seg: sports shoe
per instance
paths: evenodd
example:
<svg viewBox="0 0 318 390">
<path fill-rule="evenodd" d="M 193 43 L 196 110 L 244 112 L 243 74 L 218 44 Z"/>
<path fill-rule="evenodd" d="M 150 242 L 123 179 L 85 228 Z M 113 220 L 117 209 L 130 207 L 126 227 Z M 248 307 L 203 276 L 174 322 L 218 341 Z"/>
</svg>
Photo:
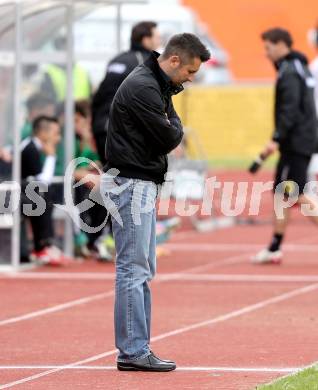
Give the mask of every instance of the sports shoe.
<svg viewBox="0 0 318 390">
<path fill-rule="evenodd" d="M 156 223 L 156 241 L 158 245 L 162 244 L 169 240 L 170 238 L 171 232 L 177 228 L 181 225 L 181 219 L 178 217 L 171 217 L 173 218 L 168 218 L 164 220 L 158 220 Z"/>
<path fill-rule="evenodd" d="M 262 249 L 259 253 L 252 257 L 251 261 L 255 264 L 280 264 L 282 260 L 282 253 L 280 250 L 272 252 L 267 249 Z"/>
<path fill-rule="evenodd" d="M 57 246 L 51 245 L 48 249 L 53 259 L 57 259 L 57 261 L 66 264 L 64 263 L 69 263 L 74 261 L 74 259 L 64 254 Z"/>
<path fill-rule="evenodd" d="M 75 234 L 74 239 L 74 252 L 76 257 L 87 258 L 93 257 L 87 246 L 88 242 L 88 238 L 86 234 L 84 232 L 80 232 L 77 234 Z"/>
<path fill-rule="evenodd" d="M 108 252 L 114 257 L 115 257 L 116 251 L 115 246 L 115 242 L 113 237 L 112 234 L 107 234 L 101 241 L 105 246 Z"/>
<path fill-rule="evenodd" d="M 159 222 L 157 222 L 156 225 L 156 244 L 159 245 L 164 243 L 169 240 L 170 236 L 170 230 L 166 228 L 167 227 L 163 224 Z"/>
<path fill-rule="evenodd" d="M 75 256 L 79 258 L 81 258 L 88 259 L 92 257 L 92 253 L 91 252 L 86 245 L 82 246 L 75 246 L 74 251 Z"/>
<path fill-rule="evenodd" d="M 94 244 L 89 246 L 89 249 L 97 261 L 104 262 L 113 262 L 114 260 L 114 255 L 111 253 L 110 253 L 105 244 L 101 241 L 97 240 Z"/>
<path fill-rule="evenodd" d="M 167 230 L 171 231 L 177 228 L 181 225 L 181 218 L 179 217 L 173 217 L 157 221 L 158 223 L 163 225 Z"/>
<path fill-rule="evenodd" d="M 31 256 L 31 260 L 41 265 L 61 266 L 71 261 L 71 259 L 64 255 L 57 247 L 53 246 L 48 246 L 50 247 L 46 247 L 39 251 L 32 251 Z"/>
</svg>

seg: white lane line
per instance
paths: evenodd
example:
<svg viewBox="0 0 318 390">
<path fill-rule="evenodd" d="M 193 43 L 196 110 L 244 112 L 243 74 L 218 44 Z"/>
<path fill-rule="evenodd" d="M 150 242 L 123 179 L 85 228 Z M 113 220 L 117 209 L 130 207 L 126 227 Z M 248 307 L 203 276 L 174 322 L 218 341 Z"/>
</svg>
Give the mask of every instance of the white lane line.
<svg viewBox="0 0 318 390">
<path fill-rule="evenodd" d="M 0 321 L 0 326 L 4 326 L 10 324 L 17 323 L 22 321 L 31 319 L 48 314 L 64 310 L 72 307 L 72 308 L 77 306 L 106 298 L 113 296 L 114 293 L 112 289 L 111 291 L 90 296 L 71 301 L 61 304 L 43 309 L 35 311 L 19 316 L 13 317 Z"/>
<path fill-rule="evenodd" d="M 37 317 L 51 313 L 63 310 L 79 305 L 106 298 L 102 295 L 107 294 L 107 297 L 110 297 L 114 295 L 114 291 L 110 291 L 110 292 L 99 294 L 92 296 L 82 298 L 74 301 L 66 302 L 66 303 L 29 313 L 19 316 L 0 321 L 0 327 L 6 325 L 19 322 Z M 189 268 L 184 270 L 183 273 L 178 273 L 161 276 L 160 280 L 156 281 L 159 275 L 154 280 L 155 283 L 159 283 L 171 280 L 176 280 L 180 279 L 184 273 L 193 273 L 198 272 L 205 271 L 212 268 L 217 268 L 224 265 L 231 265 L 240 263 L 242 260 L 246 260 L 247 256 L 245 253 L 239 255 L 228 257 L 215 262 Z M 308 237 L 307 236 L 297 240 L 298 242 L 307 241 Z M 309 239 L 310 242 L 316 239 L 316 235 Z"/>
<path fill-rule="evenodd" d="M 110 297 L 114 295 L 114 291 L 112 290 L 107 292 L 90 296 L 85 297 L 47 308 L 24 314 L 19 316 L 8 318 L 9 319 L 0 320 L 0 327 L 3 326 L 31 319 L 52 313 L 53 313 L 67 309 L 80 305 Z M 182 272 L 194 272 L 204 270 L 210 268 L 221 266 L 227 264 L 232 264 L 238 262 L 247 256 L 243 255 L 238 255 L 240 256 L 227 257 L 218 261 L 200 266 L 186 269 Z M 171 280 L 177 280 L 179 277 L 177 272 L 175 277 L 173 273 L 162 278 L 158 281 L 154 280 L 155 283 L 159 283 Z"/>
<path fill-rule="evenodd" d="M 249 305 L 237 310 L 216 317 L 211 319 L 180 328 L 170 332 L 167 332 L 153 338 L 152 341 L 157 341 L 169 337 L 193 330 L 203 327 L 226 321 L 240 316 L 246 314 L 253 312 L 257 310 L 262 309 L 272 304 L 278 303 L 306 293 L 314 291 L 318 289 L 318 283 L 293 290 L 265 300 L 259 302 L 255 304 Z"/>
<path fill-rule="evenodd" d="M 237 274 L 181 274 L 162 274 L 158 276 L 158 280 L 169 281 L 174 281 L 211 282 L 224 282 L 263 283 L 314 283 L 318 282 L 318 275 L 273 275 Z"/>
<path fill-rule="evenodd" d="M 156 342 L 164 339 L 207 326 L 219 323 L 247 314 L 266 307 L 273 304 L 285 301 L 294 297 L 314 291 L 318 289 L 318 283 L 299 288 L 259 302 L 254 304 L 243 307 L 241 309 L 235 310 L 225 314 L 220 315 L 216 317 L 187 326 L 178 328 L 172 331 L 164 333 L 152 338 L 150 342 Z M 90 357 L 86 359 L 52 369 L 8 383 L 0 387 L 0 389 L 4 389 L 28 382 L 58 372 L 62 371 L 70 367 L 74 367 L 87 364 L 87 363 L 94 362 L 103 358 L 116 354 L 118 350 L 112 350 Z"/>
<path fill-rule="evenodd" d="M 209 367 L 203 366 L 191 367 L 187 366 L 181 367 L 177 367 L 177 371 L 208 371 L 231 372 L 261 372 L 259 373 L 267 372 L 290 373 L 298 371 L 302 369 L 301 367 L 231 367 L 213 366 Z M 104 370 L 109 371 L 117 370 L 117 366 L 85 366 L 81 365 L 77 366 L 69 366 L 47 365 L 28 365 L 24 366 L 0 366 L 0 370 L 30 370 L 53 369 L 73 370 L 102 371 Z"/>
<path fill-rule="evenodd" d="M 46 376 L 69 368 L 73 366 L 74 367 L 87 364 L 100 359 L 113 355 L 118 352 L 115 349 L 110 351 L 85 359 L 69 364 L 64 366 L 58 367 L 36 374 L 33 375 L 16 381 L 5 384 L 0 386 L 0 389 L 4 389 L 12 387 Z"/>
<path fill-rule="evenodd" d="M 11 272 L 4 275 L 0 275 L 0 279 L 30 279 L 35 280 L 39 279 L 50 280 L 111 280 L 111 281 L 115 280 L 115 273 L 109 272 L 110 273 L 102 272 L 35 272 L 19 273 Z"/>
<path fill-rule="evenodd" d="M 202 233 L 192 229 L 190 230 L 189 230 L 173 232 L 173 239 L 182 240 L 190 237 L 194 239 L 202 234 Z"/>
<path fill-rule="evenodd" d="M 53 313 L 67 309 L 80 305 L 110 297 L 114 295 L 114 291 L 112 289 L 111 291 L 95 295 L 84 297 L 79 299 L 54 306 L 32 312 L 24 314 L 19 316 L 13 317 L 6 319 L 0 320 L 0 327 L 3 326 L 31 319 L 52 313 Z M 204 270 L 210 268 L 221 266 L 227 264 L 232 264 L 238 262 L 247 256 L 243 255 L 238 255 L 240 256 L 227 257 L 218 261 L 200 266 L 186 269 L 182 272 L 194 272 Z M 162 278 L 158 281 L 154 280 L 155 283 L 159 283 L 171 280 L 177 280 L 179 276 L 177 272 L 175 277 L 173 273 Z"/>
<path fill-rule="evenodd" d="M 190 281 L 197 282 L 195 281 L 218 282 L 235 282 L 274 283 L 313 283 L 318 282 L 318 275 L 284 275 L 280 274 L 276 275 L 268 274 L 196 274 L 186 272 L 188 273 L 166 273 L 158 274 L 152 283 L 156 283 L 174 281 Z M 63 280 L 78 280 L 82 281 L 89 280 L 115 280 L 115 274 L 111 273 L 99 273 L 91 272 L 85 273 L 86 272 L 77 274 L 71 273 L 34 273 L 22 274 L 18 276 L 18 279 L 30 279 L 35 280 L 39 279 L 52 280 L 58 279 Z M 236 261 L 241 260 L 242 256 L 237 257 L 226 262 L 236 263 Z M 208 267 L 212 267 L 211 263 Z M 205 265 L 201 267 L 207 267 Z"/>
<path fill-rule="evenodd" d="M 165 244 L 164 247 L 172 251 L 198 252 L 224 252 L 251 251 L 255 250 L 256 251 L 264 248 L 264 244 L 240 244 L 242 243 L 234 244 L 224 244 L 198 243 L 172 243 L 168 244 Z M 311 252 L 315 253 L 318 252 L 318 245 L 303 245 L 285 244 L 283 247 L 284 252 Z"/>
<path fill-rule="evenodd" d="M 243 254 L 237 255 L 229 257 L 227 257 L 220 261 L 201 265 L 200 266 L 196 266 L 186 270 L 186 273 L 194 273 L 204 271 L 206 271 L 211 268 L 216 268 L 221 267 L 225 265 L 230 265 L 242 263 L 242 261 L 247 262 L 249 262 L 249 258 L 247 254 L 245 253 Z M 182 271 L 177 273 L 176 274 L 180 275 Z M 169 276 L 165 279 L 169 280 Z"/>
<path fill-rule="evenodd" d="M 113 290 L 108 292 L 104 293 L 86 297 L 73 301 L 68 302 L 55 306 L 44 309 L 38 310 L 34 312 L 27 313 L 23 315 L 7 319 L 0 321 L 0 326 L 16 323 L 26 320 L 34 318 L 51 313 L 57 312 L 63 310 L 76 306 L 105 298 L 110 297 L 114 295 Z M 225 258 L 215 262 L 193 267 L 183 270 L 183 273 L 193 273 L 198 272 L 205 271 L 211 268 L 216 268 L 225 265 L 235 264 L 240 263 L 243 259 L 246 260 L 247 254 L 241 254 L 239 255 Z M 169 275 L 166 275 L 156 282 L 156 279 L 153 281 L 157 283 L 173 280 L 177 280 L 181 278 L 182 273 L 175 273 L 175 276 L 173 273 Z M 308 237 L 306 236 L 301 238 L 296 242 L 308 241 Z M 314 237 L 309 238 L 309 242 L 310 242 L 316 239 L 316 235 L 312 236 Z"/>
<path fill-rule="evenodd" d="M 114 280 L 114 273 L 88 272 L 22 272 L 7 271 L 3 272 L 0 272 L 0 279 L 42 279 L 46 280 L 55 279 L 73 279 L 84 280 L 88 279 L 97 280 Z M 242 244 L 210 244 L 206 243 L 200 244 L 195 244 L 173 243 L 171 244 L 165 244 L 166 247 L 177 248 L 189 248 L 189 250 L 194 247 L 196 251 L 201 249 L 204 252 L 209 251 L 209 248 L 219 248 L 221 252 L 223 249 L 226 250 L 233 248 L 242 250 L 245 247 L 250 250 L 256 250 L 264 247 L 264 245 Z M 187 273 L 199 271 L 209 268 L 238 263 L 243 259 L 248 259 L 249 254 L 244 253 L 238 255 L 227 257 L 215 262 L 189 268 L 182 271 L 183 273 Z M 300 242 L 307 241 L 311 242 L 317 239 L 316 235 L 308 238 L 308 236 L 303 237 L 295 241 L 301 244 L 285 244 L 284 247 L 291 251 L 298 251 L 306 250 L 309 246 L 313 251 L 318 250 L 318 245 L 304 244 Z M 159 273 L 154 280 L 154 283 L 160 275 Z M 166 275 L 164 278 L 169 279 Z"/>
</svg>

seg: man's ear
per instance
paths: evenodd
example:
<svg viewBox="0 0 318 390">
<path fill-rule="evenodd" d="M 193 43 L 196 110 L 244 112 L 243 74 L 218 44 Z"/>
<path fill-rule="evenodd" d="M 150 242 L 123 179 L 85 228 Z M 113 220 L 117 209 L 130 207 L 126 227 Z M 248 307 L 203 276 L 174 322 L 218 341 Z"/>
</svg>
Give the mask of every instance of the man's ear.
<svg viewBox="0 0 318 390">
<path fill-rule="evenodd" d="M 142 38 L 141 44 L 144 48 L 148 49 L 149 47 L 149 41 L 151 38 L 146 36 Z"/>
<path fill-rule="evenodd" d="M 169 58 L 170 64 L 172 68 L 176 68 L 180 66 L 181 62 L 180 57 L 178 55 L 174 55 Z"/>
</svg>

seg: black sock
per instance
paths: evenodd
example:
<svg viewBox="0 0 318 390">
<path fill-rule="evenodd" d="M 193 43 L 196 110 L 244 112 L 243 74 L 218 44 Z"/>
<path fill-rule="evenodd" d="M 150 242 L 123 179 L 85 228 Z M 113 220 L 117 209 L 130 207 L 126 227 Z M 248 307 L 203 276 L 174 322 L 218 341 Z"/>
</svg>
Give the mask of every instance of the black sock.
<svg viewBox="0 0 318 390">
<path fill-rule="evenodd" d="M 283 239 L 283 234 L 274 234 L 271 243 L 269 247 L 268 246 L 269 251 L 274 252 L 279 250 L 280 248 L 281 243 Z"/>
</svg>

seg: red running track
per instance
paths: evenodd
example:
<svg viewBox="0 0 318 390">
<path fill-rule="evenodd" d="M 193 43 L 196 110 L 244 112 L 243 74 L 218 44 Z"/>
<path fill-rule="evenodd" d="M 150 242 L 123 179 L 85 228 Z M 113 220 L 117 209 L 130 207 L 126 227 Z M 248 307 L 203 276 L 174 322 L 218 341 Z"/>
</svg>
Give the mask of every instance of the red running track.
<svg viewBox="0 0 318 390">
<path fill-rule="evenodd" d="M 284 263 L 280 266 L 252 266 L 248 258 L 267 241 L 270 235 L 270 226 L 241 226 L 200 235 L 194 232 L 177 232 L 167 247 L 171 254 L 158 260 L 158 276 L 152 284 L 153 296 L 153 348 L 158 355 L 176 360 L 179 370 L 169 373 L 120 373 L 115 370 L 115 354 L 113 340 L 113 265 L 89 262 L 71 265 L 64 269 L 41 269 L 17 275 L 0 275 L 1 310 L 0 315 L 0 389 L 15 388 L 38 390 L 115 389 L 180 389 L 247 390 L 316 361 L 318 353 L 318 308 L 317 304 L 318 286 L 317 260 L 318 238 L 315 228 L 306 221 L 297 218 L 290 228 L 286 242 Z"/>
</svg>

